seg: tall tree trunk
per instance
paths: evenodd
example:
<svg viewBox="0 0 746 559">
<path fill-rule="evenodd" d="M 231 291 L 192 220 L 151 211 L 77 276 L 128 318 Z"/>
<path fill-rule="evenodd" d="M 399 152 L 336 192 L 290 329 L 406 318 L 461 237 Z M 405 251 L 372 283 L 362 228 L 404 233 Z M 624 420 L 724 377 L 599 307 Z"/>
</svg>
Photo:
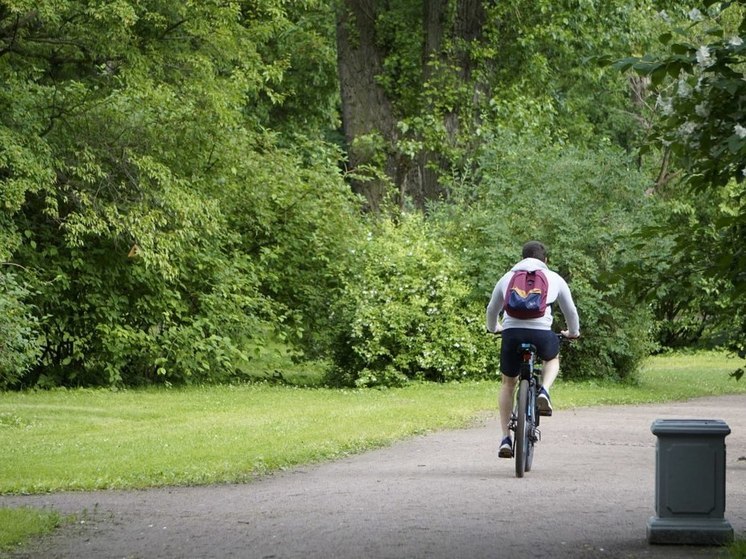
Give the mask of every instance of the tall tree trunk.
<svg viewBox="0 0 746 559">
<path fill-rule="evenodd" d="M 432 75 L 432 68 L 429 62 L 432 57 L 439 57 L 442 49 L 446 23 L 448 0 L 422 0 L 424 17 L 423 22 L 424 27 L 423 74 L 425 81 L 429 80 Z"/>
<path fill-rule="evenodd" d="M 456 19 L 454 27 L 454 35 L 458 40 L 468 43 L 481 40 L 483 27 L 485 22 L 486 14 L 483 4 L 483 0 L 459 0 Z M 473 64 L 468 52 L 461 48 L 458 52 L 458 63 L 461 70 L 461 78 L 469 82 L 472 78 Z"/>
<path fill-rule="evenodd" d="M 424 209 L 427 202 L 443 198 L 447 194 L 438 179 L 441 170 L 446 169 L 446 162 L 435 153 L 426 151 L 418 155 L 414 162 L 396 150 L 397 132 L 396 123 L 391 100 L 375 79 L 383 70 L 384 54 L 376 43 L 376 18 L 378 10 L 387 9 L 385 0 L 341 0 L 337 18 L 337 50 L 342 110 L 343 129 L 346 142 L 349 166 L 353 172 L 368 164 L 383 171 L 383 177 L 352 181 L 352 188 L 366 198 L 369 209 L 378 211 L 390 188 L 394 187 L 401 203 L 410 198 L 416 207 Z M 422 0 L 422 23 L 424 30 L 423 59 L 423 78 L 426 82 L 433 78 L 431 60 L 443 57 L 446 69 L 455 63 L 461 80 L 471 81 L 473 64 L 468 51 L 462 44 L 480 39 L 486 15 L 481 0 Z M 445 116 L 445 126 L 451 141 L 455 141 L 459 131 L 459 117 L 471 118 L 471 111 L 461 114 L 455 110 Z M 446 61 L 443 47 L 447 37 L 458 44 L 454 57 Z M 455 1 L 457 5 L 453 17 L 449 17 L 449 5 Z"/>
<path fill-rule="evenodd" d="M 376 0 L 343 0 L 337 16 L 337 50 L 342 109 L 342 123 L 347 147 L 349 168 L 353 173 L 363 164 L 375 164 L 374 157 L 382 155 L 373 151 L 372 146 L 381 146 L 381 141 L 367 142 L 365 138 L 377 137 L 383 140 L 385 151 L 383 169 L 386 176 L 369 180 L 353 180 L 351 188 L 365 197 L 370 210 L 378 211 L 386 195 L 390 184 L 395 183 L 399 174 L 392 146 L 396 139 L 396 128 L 391 103 L 384 91 L 376 81 L 376 76 L 381 73 L 383 64 L 382 55 L 376 45 L 375 25 L 377 4 Z"/>
<path fill-rule="evenodd" d="M 437 59 L 447 62 L 443 51 L 445 38 L 454 39 L 457 44 L 480 40 L 486 16 L 482 0 L 457 0 L 455 19 L 448 21 L 448 9 L 449 0 L 423 0 L 424 15 L 423 22 L 424 28 L 423 77 L 426 82 L 433 78 L 432 62 Z M 447 193 L 439 181 L 439 171 L 446 170 L 447 162 L 438 154 L 425 151 L 418 155 L 416 169 L 419 182 L 416 188 L 410 186 L 410 192 L 417 206 L 424 207 L 427 202 L 443 198 Z M 455 53 L 455 60 L 451 60 L 459 70 L 459 79 L 468 84 L 472 79 L 473 63 L 467 50 L 460 44 Z M 449 141 L 456 141 L 459 130 L 459 119 L 472 116 L 455 110 L 444 116 Z"/>
<path fill-rule="evenodd" d="M 422 75 L 425 83 L 429 82 L 433 77 L 433 62 L 442 59 L 442 49 L 447 26 L 447 16 L 448 0 L 422 0 L 423 8 L 423 22 L 424 38 L 422 63 L 423 67 Z M 444 168 L 444 160 L 436 154 L 430 151 L 423 151 L 417 157 L 413 171 L 409 176 L 408 192 L 417 208 L 424 209 L 428 201 L 438 200 L 446 194 L 440 183 L 438 169 Z"/>
</svg>

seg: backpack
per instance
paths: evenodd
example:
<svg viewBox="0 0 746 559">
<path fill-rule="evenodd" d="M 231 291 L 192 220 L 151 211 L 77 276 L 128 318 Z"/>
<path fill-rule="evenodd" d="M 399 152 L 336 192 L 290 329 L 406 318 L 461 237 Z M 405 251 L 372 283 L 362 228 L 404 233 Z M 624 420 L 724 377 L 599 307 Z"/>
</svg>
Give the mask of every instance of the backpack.
<svg viewBox="0 0 746 559">
<path fill-rule="evenodd" d="M 547 305 L 547 296 L 549 285 L 545 274 L 540 270 L 533 271 L 517 270 L 509 281 L 505 297 L 504 310 L 509 316 L 520 319 L 538 318 L 544 316 Z"/>
</svg>

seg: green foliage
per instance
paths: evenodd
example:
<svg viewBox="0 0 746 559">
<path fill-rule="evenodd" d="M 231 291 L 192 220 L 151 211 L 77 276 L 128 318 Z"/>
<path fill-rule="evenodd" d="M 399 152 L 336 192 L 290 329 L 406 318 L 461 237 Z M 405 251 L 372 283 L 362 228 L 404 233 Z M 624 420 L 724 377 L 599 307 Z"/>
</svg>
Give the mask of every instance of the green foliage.
<svg viewBox="0 0 746 559">
<path fill-rule="evenodd" d="M 278 317 L 282 318 L 283 336 L 304 349 L 307 355 L 314 358 L 325 354 L 329 348 L 331 331 L 335 322 L 328 312 L 329 302 L 341 296 L 343 280 L 353 262 L 350 247 L 364 233 L 358 212 L 359 204 L 342 179 L 336 166 L 339 155 L 333 148 L 308 141 L 299 144 L 295 151 L 269 150 L 257 157 L 236 160 L 237 181 L 225 184 L 219 196 L 228 218 L 228 227 L 239 234 L 240 248 L 257 263 L 261 292 L 272 301 Z"/>
<path fill-rule="evenodd" d="M 719 2 L 708 11 L 692 10 L 691 24 L 687 29 L 675 28 L 660 37 L 661 42 L 668 51 L 668 56 L 656 57 L 651 56 L 627 58 L 616 63 L 616 67 L 623 71 L 631 68 L 640 74 L 649 76 L 658 96 L 657 105 L 663 118 L 656 131 L 658 141 L 667 144 L 688 173 L 690 183 L 700 189 L 725 186 L 732 178 L 743 179 L 743 158 L 746 151 L 746 132 L 741 131 L 742 114 L 737 103 L 745 91 L 740 69 L 744 61 L 746 47 L 741 36 L 743 28 L 734 29 L 727 24 L 731 15 L 743 19 L 741 3 L 724 3 L 727 12 L 720 12 Z"/>
<path fill-rule="evenodd" d="M 271 0 L 261 8 L 244 7 L 243 12 L 242 47 L 248 43 L 258 54 L 246 64 L 260 79 L 259 86 L 251 89 L 249 98 L 245 99 L 244 116 L 251 122 L 283 134 L 275 139 L 293 145 L 304 142 L 303 134 L 324 135 L 339 125 L 338 104 L 339 93 L 336 72 L 336 54 L 334 38 L 334 19 L 331 5 L 317 0 L 289 3 Z"/>
<path fill-rule="evenodd" d="M 671 198 L 658 203 L 652 219 L 653 225 L 640 228 L 639 237 L 634 239 L 635 249 L 641 259 L 624 269 L 626 288 L 642 303 L 650 305 L 657 322 L 656 335 L 658 343 L 665 348 L 695 347 L 700 346 L 710 347 L 719 345 L 731 335 L 733 323 L 723 318 L 731 315 L 734 303 L 729 280 L 723 275 L 713 276 L 709 271 L 720 266 L 724 253 L 711 251 L 711 247 L 721 245 L 727 238 L 722 228 L 717 226 L 717 209 L 710 195 L 693 193 L 687 199 Z M 688 241 L 685 251 L 679 247 L 685 230 Z"/>
<path fill-rule="evenodd" d="M 376 32 L 377 42 L 384 52 L 383 70 L 377 81 L 395 102 L 399 113 L 405 115 L 416 113 L 420 107 L 424 66 L 422 60 L 424 39 L 423 4 L 404 1 L 389 2 L 385 9 L 379 9 L 376 22 Z"/>
<path fill-rule="evenodd" d="M 633 6 L 628 2 L 587 0 L 530 0 L 509 3 L 495 3 L 490 7 L 485 32 L 490 55 L 485 61 L 483 78 L 492 88 L 488 106 L 484 108 L 493 124 L 499 123 L 517 131 L 547 131 L 555 138 L 565 138 L 576 144 L 593 145 L 601 138 L 607 138 L 627 148 L 638 133 L 637 123 L 629 116 L 628 85 L 613 73 L 588 62 L 590 58 L 603 53 L 625 53 L 631 44 L 637 46 L 648 41 L 650 24 L 640 15 L 650 13 L 650 2 L 638 2 Z"/>
<path fill-rule="evenodd" d="M 32 309 L 27 302 L 30 294 L 27 289 L 18 283 L 15 273 L 5 271 L 0 266 L 0 391 L 18 386 L 25 373 L 34 365 L 40 353 L 40 347 L 37 335 L 37 322 Z"/>
<path fill-rule="evenodd" d="M 699 312 L 716 315 L 729 346 L 743 356 L 746 352 L 746 254 L 743 250 L 746 216 L 744 179 L 746 150 L 746 129 L 743 125 L 745 115 L 742 100 L 746 92 L 742 69 L 746 56 L 746 18 L 742 2 L 720 2 L 706 1 L 690 11 L 687 25 L 670 29 L 660 37 L 663 54 L 622 59 L 615 65 L 622 71 L 630 69 L 651 79 L 657 98 L 656 106 L 658 117 L 649 140 L 671 156 L 673 171 L 681 174 L 679 182 L 684 186 L 678 194 L 670 189 L 664 193 L 672 199 L 673 213 L 686 218 L 666 221 L 673 226 L 663 233 L 673 245 L 673 254 L 682 255 L 687 270 L 695 276 L 704 293 L 694 299 Z M 694 198 L 696 205 L 689 202 L 688 198 Z M 736 247 L 730 251 L 722 247 Z"/>
<path fill-rule="evenodd" d="M 395 154 L 402 181 L 427 159 L 439 172 L 451 205 L 432 207 L 426 220 L 411 215 L 366 225 L 339 169 L 345 155 L 331 145 L 339 119 L 333 3 L 319 1 L 203 2 L 40 0 L 0 0 L 0 259 L 4 266 L 0 294 L 0 387 L 222 382 L 260 376 L 286 358 L 336 358 L 331 380 L 344 384 L 391 385 L 414 379 L 445 380 L 480 377 L 495 373 L 497 344 L 483 333 L 484 298 L 526 238 L 541 237 L 557 255 L 555 266 L 570 279 L 582 314 L 585 338 L 566 355 L 567 372 L 581 376 L 628 376 L 647 346 L 648 311 L 632 304 L 614 271 L 643 257 L 663 272 L 667 255 L 685 236 L 665 240 L 660 260 L 642 247 L 627 247 L 629 229 L 648 222 L 640 178 L 624 153 L 609 144 L 632 145 L 638 129 L 627 113 L 625 80 L 583 60 L 601 49 L 614 55 L 629 44 L 644 50 L 661 20 L 651 18 L 651 3 L 581 1 L 493 3 L 486 7 L 486 24 L 471 41 L 461 36 L 454 3 L 445 6 L 441 40 L 429 60 L 423 60 L 423 4 L 396 0 L 377 6 L 376 35 L 385 69 L 378 78 L 400 120 L 396 147 L 374 131 L 358 139 L 371 148 L 372 177 Z M 697 238 L 741 246 L 743 183 L 729 183 L 718 198 L 718 211 L 697 216 Z M 723 294 L 722 286 L 701 272 L 685 290 L 691 296 L 703 283 Z M 712 57 L 742 56 L 723 38 Z M 696 329 L 701 305 L 676 316 Z M 731 293 L 717 304 L 739 304 L 743 296 Z M 734 163 L 740 155 L 739 138 L 729 143 Z M 670 289 L 665 300 L 676 304 L 685 298 Z M 521 136 L 493 132 L 521 129 Z"/>
<path fill-rule="evenodd" d="M 347 283 L 340 302 L 334 310 L 340 331 L 335 349 L 335 368 L 329 377 L 330 383 L 363 386 L 399 386 L 411 380 L 449 381 L 493 376 L 497 368 L 497 342 L 484 330 L 484 310 L 470 299 L 471 288 L 459 262 L 442 244 L 436 231 L 417 215 L 403 215 L 400 222 L 382 221 L 376 224 L 371 233 L 359 243 L 354 255 L 359 265 L 358 271 Z"/>
<path fill-rule="evenodd" d="M 519 258 L 521 245 L 528 239 L 541 239 L 551 248 L 550 265 L 569 281 L 581 316 L 583 340 L 563 350 L 563 375 L 567 378 L 627 378 L 634 375 L 642 359 L 651 351 L 651 312 L 626 291 L 627 277 L 618 273 L 648 253 L 632 244 L 634 229 L 649 223 L 656 203 L 644 195 L 647 182 L 627 155 L 608 144 L 584 149 L 505 132 L 486 136 L 492 148 L 481 155 L 474 177 L 478 177 L 481 190 L 476 191 L 471 181 L 452 185 L 453 201 L 431 209 L 430 218 L 425 223 L 407 215 L 399 225 L 387 224 L 370 236 L 359 252 L 362 270 L 346 287 L 338 313 L 345 318 L 336 353 L 337 368 L 332 378 L 335 382 L 393 385 L 410 378 L 445 379 L 459 378 L 455 372 L 477 377 L 495 370 L 495 342 L 483 340 L 484 307 L 496 280 Z M 461 333 L 465 324 L 471 326 L 470 334 Z M 479 359 L 463 357 L 485 352 Z M 557 329 L 564 327 L 558 317 Z"/>
<path fill-rule="evenodd" d="M 311 291 L 311 284 L 323 289 L 337 282 L 334 256 L 346 237 L 354 205 L 339 178 L 336 153 L 302 137 L 336 121 L 336 86 L 332 73 L 334 56 L 327 42 L 329 26 L 316 27 L 329 10 L 325 3 L 307 2 L 286 9 L 279 0 L 244 6 L 237 3 L 191 2 L 169 5 L 157 1 L 101 3 L 47 0 L 29 8 L 25 2 L 0 2 L 0 78 L 6 86 L 0 94 L 0 189 L 6 201 L 0 216 L 2 252 L 27 270 L 31 306 L 41 334 L 42 354 L 31 370 L 12 379 L 23 385 L 127 385 L 155 382 L 215 382 L 243 376 L 253 357 L 292 313 L 288 323 L 297 333 L 316 324 L 324 292 Z M 282 123 L 295 137 L 292 148 L 277 148 L 286 141 L 266 129 Z M 299 86 L 309 81 L 319 86 L 307 92 Z M 314 264 L 303 258 L 314 253 Z"/>
<path fill-rule="evenodd" d="M 635 145 L 641 133 L 635 107 L 630 107 L 630 85 L 617 74 L 589 61 L 601 54 L 622 56 L 632 46 L 637 50 L 648 47 L 661 23 L 654 15 L 654 2 L 639 2 L 634 5 L 623 1 L 530 0 L 506 3 L 493 3 L 485 7 L 484 25 L 477 38 L 467 41 L 454 36 L 453 14 L 447 14 L 442 44 L 431 60 L 422 61 L 422 13 L 406 2 L 393 2 L 378 18 L 377 27 L 386 55 L 383 74 L 380 79 L 399 110 L 402 135 L 398 149 L 408 155 L 423 149 L 433 150 L 449 163 L 449 170 L 464 172 L 479 150 L 487 145 L 490 136 L 481 136 L 484 125 L 543 135 L 578 145 L 594 146 L 602 137 L 628 149 Z M 470 75 L 465 79 L 464 66 L 470 67 Z"/>
<path fill-rule="evenodd" d="M 541 142 L 536 138 L 503 133 L 491 138 L 492 149 L 481 157 L 479 172 L 482 188 L 475 200 L 473 190 L 462 189 L 460 204 L 457 208 L 444 207 L 440 218 L 449 228 L 446 236 L 453 245 L 453 252 L 460 254 L 477 288 L 473 297 L 485 306 L 496 282 L 520 257 L 521 246 L 528 240 L 539 239 L 549 248 L 549 265 L 569 282 L 581 318 L 582 340 L 563 351 L 563 375 L 567 378 L 624 378 L 634 374 L 638 364 L 651 348 L 649 337 L 650 322 L 647 308 L 636 305 L 624 289 L 624 279 L 615 273 L 622 266 L 638 257 L 626 249 L 635 226 L 645 219 L 644 177 L 637 173 L 631 161 L 617 148 L 602 145 L 593 150 Z M 558 321 L 557 330 L 565 327 Z"/>
<path fill-rule="evenodd" d="M 44 353 L 35 374 L 27 379 L 27 384 L 37 382 L 45 386 L 59 384 L 134 384 L 157 381 L 216 380 L 229 373 L 246 357 L 237 352 L 235 345 L 250 332 L 259 333 L 261 321 L 258 317 L 266 315 L 262 296 L 258 294 L 256 275 L 250 262 L 239 254 L 222 254 L 214 249 L 220 246 L 220 235 L 204 237 L 190 246 L 179 246 L 168 259 L 166 268 L 150 262 L 147 248 L 140 248 L 139 256 L 127 257 L 127 245 L 108 242 L 97 236 L 83 237 L 84 250 L 53 244 L 46 238 L 41 255 L 23 251 L 18 253 L 33 269 L 45 271 L 36 275 L 36 303 L 43 310 L 40 325 L 43 336 Z M 46 253 L 54 260 L 51 267 L 43 261 Z"/>
<path fill-rule="evenodd" d="M 36 28 L 16 23 L 17 47 L 5 59 L 5 70 L 36 64 L 37 96 L 54 107 L 41 140 L 53 157 L 55 184 L 28 190 L 27 203 L 17 211 L 15 222 L 24 233 L 25 244 L 15 252 L 15 258 L 35 274 L 35 305 L 39 308 L 44 354 L 27 384 L 131 384 L 146 381 L 218 380 L 246 358 L 236 346 L 246 333 L 257 331 L 257 308 L 262 305 L 251 263 L 235 254 L 219 208 L 208 195 L 225 163 L 213 154 L 216 145 L 236 142 L 231 130 L 237 117 L 225 108 L 239 101 L 248 83 L 240 65 L 211 49 L 222 42 L 229 55 L 240 47 L 242 28 L 232 11 L 194 5 L 172 9 L 124 4 L 85 9 L 72 1 L 45 19 L 44 11 L 28 14 Z M 33 40 L 36 32 L 66 38 L 61 54 Z M 137 247 L 137 255 L 126 257 L 132 247 Z"/>
</svg>

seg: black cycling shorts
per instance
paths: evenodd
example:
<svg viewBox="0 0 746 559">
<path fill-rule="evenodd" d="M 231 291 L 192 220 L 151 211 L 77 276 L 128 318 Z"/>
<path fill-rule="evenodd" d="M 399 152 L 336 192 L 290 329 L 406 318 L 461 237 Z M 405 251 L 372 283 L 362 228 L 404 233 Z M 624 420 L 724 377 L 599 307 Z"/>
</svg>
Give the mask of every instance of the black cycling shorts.
<svg viewBox="0 0 746 559">
<path fill-rule="evenodd" d="M 538 356 L 544 361 L 553 359 L 559 355 L 559 340 L 556 333 L 552 331 L 521 328 L 511 328 L 502 331 L 502 340 L 500 366 L 501 372 L 509 377 L 517 377 L 520 371 L 521 355 L 518 351 L 520 344 L 525 343 L 533 344 L 537 349 Z"/>
</svg>

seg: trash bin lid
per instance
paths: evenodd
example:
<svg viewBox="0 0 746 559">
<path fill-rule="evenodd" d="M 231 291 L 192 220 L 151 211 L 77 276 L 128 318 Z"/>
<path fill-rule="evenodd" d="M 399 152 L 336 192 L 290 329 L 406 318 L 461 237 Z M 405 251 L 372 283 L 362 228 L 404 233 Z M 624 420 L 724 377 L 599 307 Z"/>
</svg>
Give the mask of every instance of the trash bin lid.
<svg viewBox="0 0 746 559">
<path fill-rule="evenodd" d="M 656 419 L 651 426 L 652 433 L 656 435 L 692 435 L 725 436 L 731 433 L 731 429 L 723 420 L 717 419 Z"/>
</svg>

